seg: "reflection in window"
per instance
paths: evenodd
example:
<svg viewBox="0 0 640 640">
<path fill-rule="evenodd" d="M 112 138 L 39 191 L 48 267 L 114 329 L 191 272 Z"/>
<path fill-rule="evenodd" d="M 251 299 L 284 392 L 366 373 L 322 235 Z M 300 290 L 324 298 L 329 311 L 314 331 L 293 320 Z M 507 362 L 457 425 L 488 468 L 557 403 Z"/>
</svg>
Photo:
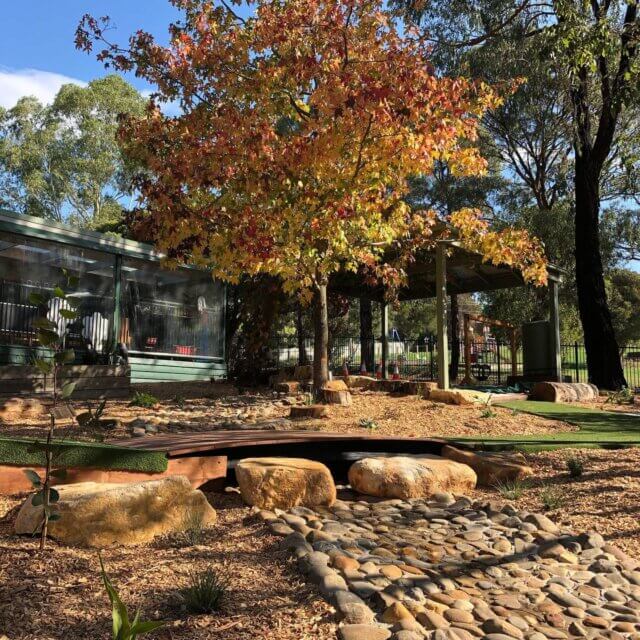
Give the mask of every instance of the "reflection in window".
<svg viewBox="0 0 640 640">
<path fill-rule="evenodd" d="M 110 349 L 110 328 L 113 314 L 114 256 L 101 252 L 5 233 L 0 235 L 0 344 L 32 348 L 39 346 L 33 322 L 39 313 L 38 308 L 30 303 L 29 297 L 32 292 L 50 294 L 55 286 L 65 284 L 64 269 L 78 278 L 78 287 L 69 295 L 80 300 L 78 320 L 70 322 L 60 316 L 60 309 L 70 306 L 65 300 L 54 300 L 49 305 L 47 316 L 58 325 L 59 331 L 67 331 L 68 344 L 76 350 L 78 362 L 103 362 Z M 29 356 L 24 356 L 27 364 Z"/>
<path fill-rule="evenodd" d="M 222 284 L 213 280 L 210 274 L 192 269 L 166 270 L 157 264 L 131 259 L 124 259 L 122 268 L 123 276 L 123 314 L 120 338 L 132 352 L 137 352 L 196 357 L 223 357 L 223 316 L 224 290 Z"/>
</svg>

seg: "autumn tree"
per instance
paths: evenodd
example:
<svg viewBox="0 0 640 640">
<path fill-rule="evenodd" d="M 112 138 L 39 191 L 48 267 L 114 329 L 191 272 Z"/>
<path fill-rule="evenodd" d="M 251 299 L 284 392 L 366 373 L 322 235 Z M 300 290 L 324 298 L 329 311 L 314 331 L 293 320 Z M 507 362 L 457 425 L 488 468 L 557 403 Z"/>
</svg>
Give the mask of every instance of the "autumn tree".
<svg viewBox="0 0 640 640">
<path fill-rule="evenodd" d="M 137 181 L 146 208 L 139 221 L 173 261 L 212 266 L 214 275 L 233 283 L 243 274 L 269 273 L 281 279 L 285 291 L 313 301 L 315 319 L 314 386 L 320 390 L 328 376 L 327 284 L 331 273 L 360 270 L 392 287 L 402 284 L 406 262 L 434 244 L 435 211 L 411 208 L 406 200 L 409 176 L 432 173 L 435 161 L 443 162 L 457 175 L 482 174 L 486 165 L 474 145 L 481 116 L 501 101 L 496 91 L 485 83 L 436 74 L 429 61 L 430 43 L 416 32 L 400 29 L 381 0 L 256 0 L 249 18 L 240 17 L 227 3 L 198 0 L 172 0 L 183 13 L 183 20 L 170 26 L 170 45 L 160 46 L 151 35 L 139 30 L 123 47 L 109 41 L 108 19 L 83 18 L 77 33 L 77 46 L 89 51 L 99 42 L 99 59 L 121 71 L 132 71 L 158 88 L 145 118 L 127 118 L 119 136 L 128 156 L 146 168 Z M 511 230 L 496 234 L 474 209 L 453 212 L 448 221 L 465 245 L 483 252 L 489 260 L 520 267 L 527 279 L 543 282 L 547 276 L 541 248 L 525 234 Z M 182 113 L 175 118 L 164 115 L 158 105 L 169 100 L 179 103 Z"/>
</svg>

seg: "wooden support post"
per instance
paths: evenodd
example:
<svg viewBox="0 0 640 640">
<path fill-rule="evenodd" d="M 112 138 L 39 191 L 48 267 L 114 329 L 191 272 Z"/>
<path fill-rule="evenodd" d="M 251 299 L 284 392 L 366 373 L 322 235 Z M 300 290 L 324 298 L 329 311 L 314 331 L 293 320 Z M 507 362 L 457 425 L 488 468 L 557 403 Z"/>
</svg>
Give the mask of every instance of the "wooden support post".
<svg viewBox="0 0 640 640">
<path fill-rule="evenodd" d="M 381 327 L 382 355 L 381 359 L 382 371 L 382 379 L 388 379 L 389 340 L 388 338 L 389 328 L 389 317 L 388 313 L 389 309 L 386 301 L 381 302 Z"/>
<path fill-rule="evenodd" d="M 471 369 L 471 338 L 469 328 L 470 318 L 469 314 L 464 314 L 463 332 L 464 342 L 465 375 L 463 380 L 463 384 L 472 384 Z"/>
<path fill-rule="evenodd" d="M 549 294 L 549 319 L 551 339 L 551 352 L 552 371 L 550 372 L 553 380 L 562 382 L 561 350 L 560 325 L 559 314 L 559 282 L 555 280 L 549 280 L 548 288 Z"/>
<path fill-rule="evenodd" d="M 115 256 L 114 271 L 113 318 L 111 335 L 113 352 L 114 354 L 117 345 L 121 340 L 122 306 L 123 304 L 121 292 L 122 280 L 122 255 L 118 254 Z"/>
<path fill-rule="evenodd" d="M 441 389 L 449 389 L 448 336 L 447 307 L 446 260 L 446 245 L 442 242 L 438 242 L 436 248 L 436 304 L 438 351 L 437 355 L 438 371 L 438 387 Z"/>
<path fill-rule="evenodd" d="M 518 374 L 517 357 L 517 347 L 516 330 L 517 329 L 513 328 L 510 333 L 511 349 L 511 373 L 512 377 L 516 378 Z"/>
</svg>

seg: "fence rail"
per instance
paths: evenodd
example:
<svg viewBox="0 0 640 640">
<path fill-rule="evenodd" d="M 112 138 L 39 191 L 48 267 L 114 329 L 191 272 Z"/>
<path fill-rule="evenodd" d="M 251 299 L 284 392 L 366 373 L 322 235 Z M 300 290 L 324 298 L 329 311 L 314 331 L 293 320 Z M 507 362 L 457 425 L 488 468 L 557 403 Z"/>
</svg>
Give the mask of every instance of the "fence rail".
<svg viewBox="0 0 640 640">
<path fill-rule="evenodd" d="M 472 343 L 470 364 L 472 376 L 480 383 L 488 385 L 504 385 L 513 372 L 522 376 L 524 369 L 521 345 L 516 351 L 515 368 L 512 364 L 511 345 L 507 342 L 490 340 Z M 388 361 L 391 374 L 397 365 L 401 377 L 435 380 L 437 376 L 437 340 L 431 337 L 426 339 L 390 340 Z M 332 371 L 339 374 L 345 365 L 353 375 L 360 371 L 362 361 L 361 344 L 359 337 L 334 337 L 330 342 L 329 362 Z M 587 382 L 588 378 L 585 347 L 580 343 L 561 345 L 562 374 L 575 382 Z M 299 360 L 298 342 L 295 336 L 285 336 L 273 341 L 270 350 L 270 358 L 273 368 L 278 370 L 298 364 Z M 640 344 L 625 346 L 621 351 L 621 359 L 628 385 L 633 388 L 640 386 Z M 382 342 L 378 339 L 369 344 L 369 352 L 374 354 L 374 366 L 378 367 L 382 356 Z M 459 341 L 459 364 L 457 380 L 462 380 L 465 370 L 465 351 L 463 342 Z M 304 340 L 307 362 L 311 362 L 313 355 L 313 339 Z M 373 374 L 370 363 L 367 368 Z M 451 344 L 449 359 L 451 363 Z"/>
</svg>

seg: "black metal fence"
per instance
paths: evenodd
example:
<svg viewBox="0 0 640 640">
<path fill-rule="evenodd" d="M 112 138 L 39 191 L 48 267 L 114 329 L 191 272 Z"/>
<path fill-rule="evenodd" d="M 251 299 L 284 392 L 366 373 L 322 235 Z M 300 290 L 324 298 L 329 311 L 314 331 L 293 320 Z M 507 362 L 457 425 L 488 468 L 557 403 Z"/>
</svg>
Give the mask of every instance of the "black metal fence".
<svg viewBox="0 0 640 640">
<path fill-rule="evenodd" d="M 473 378 L 483 385 L 505 385 L 510 375 L 523 375 L 523 359 L 521 345 L 517 349 L 515 355 L 515 367 L 512 361 L 512 353 L 510 343 L 490 339 L 472 343 L 470 357 L 470 368 Z M 396 367 L 403 378 L 433 380 L 437 379 L 437 340 L 433 337 L 419 339 L 389 340 L 388 372 L 392 375 Z M 339 375 L 346 366 L 351 374 L 358 373 L 362 367 L 360 337 L 334 337 L 330 342 L 330 369 Z M 561 345 L 562 374 L 577 382 L 588 382 L 585 345 L 575 343 Z M 297 336 L 282 336 L 271 342 L 270 357 L 273 368 L 280 369 L 296 365 L 300 361 Z M 626 345 L 621 351 L 621 359 L 629 387 L 640 387 L 640 345 Z M 374 371 L 368 370 L 371 375 L 380 364 L 382 355 L 382 342 L 377 338 L 369 347 L 369 352 L 374 354 Z M 465 373 L 465 351 L 463 342 L 459 341 L 459 363 L 457 381 L 461 381 Z M 313 339 L 304 340 L 308 363 L 313 359 Z M 451 343 L 448 362 L 452 360 Z"/>
</svg>

